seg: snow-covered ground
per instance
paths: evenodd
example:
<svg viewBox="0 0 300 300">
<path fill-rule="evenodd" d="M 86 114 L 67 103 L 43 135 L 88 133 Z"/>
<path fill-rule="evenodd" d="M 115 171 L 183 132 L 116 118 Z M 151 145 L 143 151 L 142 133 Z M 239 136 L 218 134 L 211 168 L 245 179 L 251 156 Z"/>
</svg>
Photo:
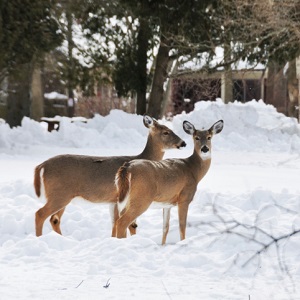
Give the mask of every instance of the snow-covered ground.
<svg viewBox="0 0 300 300">
<path fill-rule="evenodd" d="M 162 231 L 162 212 L 158 210 L 149 210 L 138 219 L 138 235 L 122 240 L 111 238 L 111 222 L 107 206 L 76 200 L 67 207 L 61 225 L 63 236 L 54 233 L 48 221 L 44 224 L 44 235 L 36 238 L 34 226 L 34 214 L 44 203 L 35 196 L 33 188 L 33 171 L 35 166 L 49 157 L 63 153 L 74 153 L 90 155 L 116 155 L 140 153 L 146 141 L 147 130 L 143 125 L 141 116 L 127 114 L 120 111 L 113 111 L 106 117 L 97 116 L 86 123 L 70 123 L 69 118 L 61 118 L 61 131 L 48 133 L 45 125 L 25 118 L 21 127 L 11 129 L 5 124 L 0 124 L 0 299 L 181 299 L 262 299 L 300 299 L 300 234 L 278 240 L 264 251 L 260 252 L 273 238 L 280 238 L 300 229 L 300 127 L 296 121 L 277 113 L 274 107 L 253 101 L 246 104 L 233 103 L 226 105 L 219 101 L 199 103 L 193 112 L 176 116 L 172 122 L 162 121 L 186 141 L 188 145 L 184 150 L 174 150 L 167 152 L 166 157 L 185 157 L 192 153 L 192 139 L 182 130 L 182 121 L 187 120 L 193 123 L 197 129 L 210 127 L 218 119 L 224 119 L 224 130 L 213 138 L 213 150 L 212 165 L 207 175 L 199 184 L 194 200 L 190 206 L 188 218 L 187 239 L 181 242 L 179 238 L 177 208 L 172 209 L 170 230 L 166 246 L 160 246 Z"/>
</svg>

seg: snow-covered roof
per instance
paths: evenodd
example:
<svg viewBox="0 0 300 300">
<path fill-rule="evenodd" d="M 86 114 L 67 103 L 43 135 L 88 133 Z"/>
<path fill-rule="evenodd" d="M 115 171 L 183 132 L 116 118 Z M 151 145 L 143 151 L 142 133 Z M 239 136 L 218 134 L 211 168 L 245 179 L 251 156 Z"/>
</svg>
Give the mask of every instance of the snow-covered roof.
<svg viewBox="0 0 300 300">
<path fill-rule="evenodd" d="M 185 70 L 198 71 L 205 67 L 205 65 L 207 57 L 205 56 L 209 54 L 204 53 L 202 59 L 197 58 L 197 59 L 192 60 L 188 61 L 181 66 L 179 70 Z M 255 70 L 261 70 L 266 68 L 266 66 L 260 63 L 252 64 L 247 60 L 244 61 L 240 60 L 238 62 L 231 64 L 232 71 L 233 70 L 244 70 L 248 69 Z M 224 63 L 224 49 L 221 47 L 216 47 L 215 51 L 215 55 L 211 62 L 209 63 L 209 67 L 212 68 L 217 67 L 217 69 L 218 70 L 223 70 L 223 67 L 219 67 L 216 66 L 221 65 Z"/>
</svg>

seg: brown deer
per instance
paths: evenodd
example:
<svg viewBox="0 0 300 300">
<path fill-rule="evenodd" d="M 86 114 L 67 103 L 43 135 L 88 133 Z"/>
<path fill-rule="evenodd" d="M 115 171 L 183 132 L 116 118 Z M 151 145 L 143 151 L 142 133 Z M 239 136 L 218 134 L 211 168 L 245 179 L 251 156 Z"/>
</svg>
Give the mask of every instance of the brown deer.
<svg viewBox="0 0 300 300">
<path fill-rule="evenodd" d="M 37 196 L 40 197 L 42 193 L 46 199 L 46 204 L 36 212 L 35 220 L 36 234 L 38 236 L 42 235 L 43 224 L 47 217 L 51 216 L 50 222 L 54 231 L 61 235 L 60 222 L 66 206 L 70 203 L 73 198 L 80 197 L 91 202 L 98 203 L 109 203 L 112 221 L 113 225 L 119 214 L 117 208 L 117 193 L 114 181 L 116 172 L 124 163 L 134 159 L 142 159 L 161 160 L 166 149 L 178 148 L 186 146 L 185 142 L 166 126 L 160 124 L 155 120 L 148 116 L 144 116 L 143 120 L 144 124 L 149 130 L 148 138 L 145 148 L 139 155 L 133 156 L 121 156 L 105 157 L 74 155 L 60 155 L 49 159 L 39 165 L 35 168 L 34 181 L 34 185 Z M 138 226 L 134 223 L 129 228 L 131 234 L 135 234 L 135 227 Z"/>
<path fill-rule="evenodd" d="M 152 202 L 164 205 L 163 216 L 163 231 L 162 244 L 165 244 L 169 228 L 170 210 L 173 206 L 178 205 L 179 227 L 181 240 L 185 239 L 186 222 L 189 205 L 193 199 L 198 184 L 209 170 L 211 162 L 211 138 L 223 130 L 223 121 L 219 120 L 209 130 L 196 130 L 194 126 L 188 121 L 183 121 L 183 128 L 185 132 L 193 136 L 194 144 L 194 150 L 192 155 L 184 159 L 168 159 L 160 161 L 134 160 L 124 164 L 118 171 L 116 175 L 116 184 L 118 192 L 118 204 L 121 214 L 119 219 L 115 222 L 114 229 L 118 238 L 122 238 L 126 237 L 126 228 L 138 217 L 148 209 Z"/>
</svg>

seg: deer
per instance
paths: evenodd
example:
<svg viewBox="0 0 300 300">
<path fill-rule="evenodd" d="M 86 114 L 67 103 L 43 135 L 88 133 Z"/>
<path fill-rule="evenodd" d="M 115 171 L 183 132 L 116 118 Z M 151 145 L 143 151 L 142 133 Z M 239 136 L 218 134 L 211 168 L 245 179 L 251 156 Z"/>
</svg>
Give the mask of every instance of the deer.
<svg viewBox="0 0 300 300">
<path fill-rule="evenodd" d="M 110 207 L 110 214 L 113 225 L 119 216 L 117 205 L 117 193 L 114 181 L 115 175 L 118 169 L 126 162 L 136 159 L 148 159 L 156 161 L 162 159 L 167 149 L 172 149 L 185 147 L 186 143 L 170 129 L 166 126 L 161 124 L 156 120 L 147 115 L 143 116 L 143 123 L 149 130 L 147 141 L 145 146 L 142 152 L 135 156 L 117 156 L 105 157 L 64 154 L 53 157 L 36 166 L 34 173 L 34 187 L 37 196 L 46 198 L 46 204 L 35 213 L 35 222 L 36 236 L 41 236 L 44 222 L 49 216 L 52 229 L 59 234 L 62 234 L 60 226 L 62 216 L 66 207 L 73 199 L 78 197 L 94 203 L 108 203 Z M 130 234 L 135 234 L 137 225 L 134 221 L 129 228 Z"/>
<path fill-rule="evenodd" d="M 187 217 L 189 205 L 193 199 L 199 183 L 207 173 L 211 164 L 211 140 L 213 136 L 221 132 L 223 128 L 223 120 L 220 120 L 215 123 L 207 130 L 196 130 L 193 124 L 187 121 L 183 121 L 183 128 L 185 132 L 193 137 L 194 147 L 192 155 L 186 158 L 180 158 L 166 159 L 161 161 L 141 160 L 133 160 L 124 164 L 118 171 L 116 175 L 115 182 L 118 194 L 118 209 L 120 216 L 114 225 L 117 238 L 126 238 L 126 229 L 131 223 L 148 209 L 150 205 L 155 203 L 163 207 L 163 228 L 162 245 L 166 244 L 167 235 L 169 230 L 170 212 L 172 207 L 177 206 L 178 208 L 180 239 L 184 240 L 185 236 Z"/>
</svg>

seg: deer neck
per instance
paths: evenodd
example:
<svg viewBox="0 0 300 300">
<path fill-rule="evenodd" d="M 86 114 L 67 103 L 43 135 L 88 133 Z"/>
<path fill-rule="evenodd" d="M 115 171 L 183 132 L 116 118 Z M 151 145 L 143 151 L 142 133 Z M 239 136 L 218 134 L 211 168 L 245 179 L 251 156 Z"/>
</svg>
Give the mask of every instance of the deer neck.
<svg viewBox="0 0 300 300">
<path fill-rule="evenodd" d="M 190 167 L 192 171 L 194 176 L 197 180 L 199 182 L 205 175 L 209 169 L 210 167 L 211 162 L 211 158 L 202 159 L 200 155 L 199 156 L 199 151 L 196 149 L 194 149 L 194 151 L 192 155 L 188 158 L 190 165 Z"/>
<path fill-rule="evenodd" d="M 147 159 L 157 161 L 162 160 L 163 157 L 165 152 L 163 148 L 162 148 L 160 144 L 156 143 L 153 139 L 151 135 L 149 135 L 144 150 L 136 157 L 139 159 Z"/>
</svg>

